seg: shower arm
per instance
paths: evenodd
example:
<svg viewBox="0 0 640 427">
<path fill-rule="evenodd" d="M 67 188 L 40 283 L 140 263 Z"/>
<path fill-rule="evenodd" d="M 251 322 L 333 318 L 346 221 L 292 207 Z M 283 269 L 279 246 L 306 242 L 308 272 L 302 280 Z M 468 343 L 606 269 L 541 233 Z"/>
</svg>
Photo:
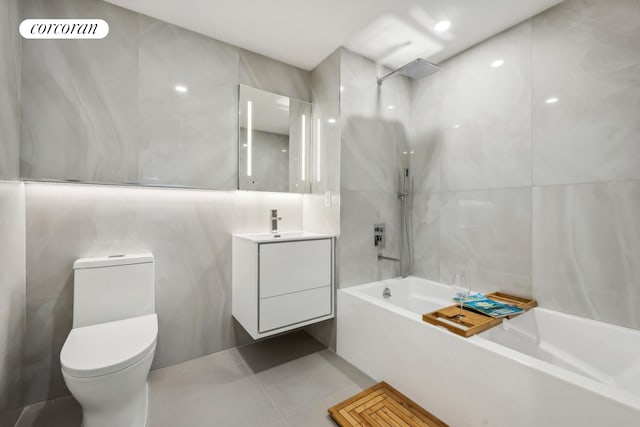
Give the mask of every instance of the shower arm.
<svg viewBox="0 0 640 427">
<path fill-rule="evenodd" d="M 381 86 L 383 81 L 391 77 L 392 77 L 400 71 L 402 69 L 397 69 L 385 75 L 377 80 L 379 86 Z"/>
</svg>

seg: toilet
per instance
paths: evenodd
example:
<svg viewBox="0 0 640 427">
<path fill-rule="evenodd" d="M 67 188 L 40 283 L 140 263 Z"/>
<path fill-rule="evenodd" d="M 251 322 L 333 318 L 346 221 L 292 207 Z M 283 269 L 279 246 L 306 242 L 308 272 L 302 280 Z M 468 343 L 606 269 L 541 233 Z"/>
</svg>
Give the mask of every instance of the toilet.
<svg viewBox="0 0 640 427">
<path fill-rule="evenodd" d="M 146 425 L 148 406 L 148 389 L 147 378 L 155 353 L 158 330 L 157 317 L 155 311 L 155 279 L 153 254 L 139 254 L 77 259 L 74 264 L 74 284 L 73 327 L 64 344 L 60 356 L 61 368 L 65 383 L 83 409 L 83 427 L 142 427 Z"/>
</svg>

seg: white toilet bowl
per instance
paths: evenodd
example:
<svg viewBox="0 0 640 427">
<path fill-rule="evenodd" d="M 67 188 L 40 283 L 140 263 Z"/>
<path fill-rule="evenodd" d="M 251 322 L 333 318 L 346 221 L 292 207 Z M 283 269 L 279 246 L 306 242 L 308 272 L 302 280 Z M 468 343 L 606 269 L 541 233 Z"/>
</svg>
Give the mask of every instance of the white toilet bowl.
<svg viewBox="0 0 640 427">
<path fill-rule="evenodd" d="M 83 427 L 145 427 L 148 407 L 148 391 L 147 378 L 155 352 L 158 328 L 156 314 L 142 316 L 72 329 L 64 345 L 60 355 L 63 375 L 66 385 L 83 409 Z"/>
</svg>

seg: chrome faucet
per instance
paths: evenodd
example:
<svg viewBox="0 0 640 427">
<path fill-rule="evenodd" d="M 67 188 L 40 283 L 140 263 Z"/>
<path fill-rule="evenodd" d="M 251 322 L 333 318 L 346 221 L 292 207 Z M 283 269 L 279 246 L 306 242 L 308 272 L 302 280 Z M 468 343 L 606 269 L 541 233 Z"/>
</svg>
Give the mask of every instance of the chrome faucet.
<svg viewBox="0 0 640 427">
<path fill-rule="evenodd" d="M 282 217 L 279 217 L 277 213 L 277 209 L 272 209 L 271 208 L 270 213 L 271 233 L 278 233 L 278 221 L 282 220 Z"/>
</svg>

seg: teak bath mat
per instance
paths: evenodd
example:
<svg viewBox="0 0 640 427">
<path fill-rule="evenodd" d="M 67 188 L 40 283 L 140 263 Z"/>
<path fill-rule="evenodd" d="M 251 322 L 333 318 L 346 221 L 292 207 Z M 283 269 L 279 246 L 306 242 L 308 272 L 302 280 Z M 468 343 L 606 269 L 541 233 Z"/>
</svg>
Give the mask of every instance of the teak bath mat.
<svg viewBox="0 0 640 427">
<path fill-rule="evenodd" d="M 385 382 L 382 382 L 328 409 L 330 415 L 336 423 L 342 427 L 358 426 L 365 427 L 388 427 L 398 427 L 448 427 L 447 425 Z"/>
</svg>

